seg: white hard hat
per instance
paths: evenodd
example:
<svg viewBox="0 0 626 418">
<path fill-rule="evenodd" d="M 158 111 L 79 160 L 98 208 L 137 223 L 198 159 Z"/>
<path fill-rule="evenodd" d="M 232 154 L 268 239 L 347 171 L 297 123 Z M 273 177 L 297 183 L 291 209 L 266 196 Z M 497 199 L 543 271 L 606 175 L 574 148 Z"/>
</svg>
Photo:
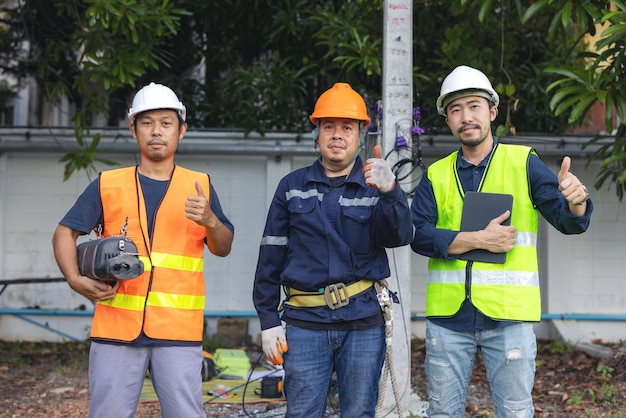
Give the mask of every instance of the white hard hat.
<svg viewBox="0 0 626 418">
<path fill-rule="evenodd" d="M 129 110 L 128 115 L 129 120 L 133 123 L 136 115 L 145 111 L 159 109 L 171 109 L 177 112 L 180 117 L 184 121 L 186 117 L 186 107 L 179 100 L 177 96 L 169 87 L 152 82 L 137 92 L 133 99 L 132 106 Z"/>
<path fill-rule="evenodd" d="M 499 97 L 493 88 L 489 80 L 485 74 L 479 70 L 468 66 L 463 65 L 455 68 L 444 80 L 441 87 L 440 95 L 436 101 L 437 110 L 440 115 L 446 116 L 446 106 L 452 101 L 460 97 L 473 96 L 478 96 L 483 97 L 492 102 L 498 107 L 499 101 Z"/>
</svg>

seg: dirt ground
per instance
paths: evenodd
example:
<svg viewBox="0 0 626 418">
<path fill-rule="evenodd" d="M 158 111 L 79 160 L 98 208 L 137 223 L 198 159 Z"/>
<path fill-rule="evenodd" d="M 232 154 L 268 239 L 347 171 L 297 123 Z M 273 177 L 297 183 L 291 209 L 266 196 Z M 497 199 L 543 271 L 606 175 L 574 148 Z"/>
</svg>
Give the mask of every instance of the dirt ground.
<svg viewBox="0 0 626 418">
<path fill-rule="evenodd" d="M 626 343 L 606 345 L 612 348 L 613 356 L 604 359 L 596 358 L 558 342 L 538 341 L 538 351 L 536 361 L 536 373 L 533 394 L 536 418 L 569 418 L 578 417 L 601 418 L 626 418 Z M 477 418 L 482 417 L 496 418 L 486 376 L 486 371 L 479 354 L 470 384 L 465 417 Z M 413 387 L 422 399 L 426 399 L 427 387 L 423 365 L 425 354 L 424 342 L 415 340 L 412 344 L 412 371 Z"/>
<path fill-rule="evenodd" d="M 12 343 L 0 341 L 0 417 L 57 418 L 86 418 L 88 409 L 87 344 Z M 599 359 L 560 343 L 539 341 L 536 378 L 534 390 L 535 416 L 540 418 L 565 417 L 589 417 L 626 418 L 626 343 L 610 345 L 615 355 L 605 359 Z M 479 357 L 472 379 L 465 417 L 495 417 L 484 369 Z M 206 403 L 205 408 L 208 417 L 281 416 L 267 409 L 276 407 L 276 404 L 256 404 L 243 409 L 241 405 L 225 405 Z M 423 400 L 427 391 L 423 368 L 424 354 L 424 342 L 415 339 L 412 343 L 412 371 L 413 389 Z M 161 417 L 158 402 L 141 402 L 135 417 L 140 418 Z"/>
</svg>

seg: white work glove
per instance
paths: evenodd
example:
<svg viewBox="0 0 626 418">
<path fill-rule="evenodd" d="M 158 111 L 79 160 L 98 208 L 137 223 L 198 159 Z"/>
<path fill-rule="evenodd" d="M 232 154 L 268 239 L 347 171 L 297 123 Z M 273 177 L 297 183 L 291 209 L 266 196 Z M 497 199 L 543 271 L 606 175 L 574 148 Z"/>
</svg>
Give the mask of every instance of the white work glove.
<svg viewBox="0 0 626 418">
<path fill-rule="evenodd" d="M 288 351 L 288 346 L 283 328 L 281 325 L 261 331 L 262 343 L 262 347 L 266 357 L 272 365 L 283 365 L 283 360 L 282 353 Z"/>
<path fill-rule="evenodd" d="M 368 186 L 374 187 L 380 192 L 384 193 L 392 190 L 395 186 L 396 179 L 394 175 L 384 159 L 382 159 L 382 154 L 380 146 L 378 145 L 373 148 L 373 157 L 368 159 L 365 164 L 362 171 L 365 176 L 365 181 Z"/>
</svg>

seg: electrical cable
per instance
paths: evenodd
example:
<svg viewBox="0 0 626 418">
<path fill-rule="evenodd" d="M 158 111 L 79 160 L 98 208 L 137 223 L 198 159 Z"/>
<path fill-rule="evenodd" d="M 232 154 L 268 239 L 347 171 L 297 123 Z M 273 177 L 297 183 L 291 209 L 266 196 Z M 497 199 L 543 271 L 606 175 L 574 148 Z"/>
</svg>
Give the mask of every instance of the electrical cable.
<svg viewBox="0 0 626 418">
<path fill-rule="evenodd" d="M 426 168 L 422 158 L 421 141 L 421 134 L 414 131 L 412 126 L 409 132 L 401 127 L 398 122 L 396 125 L 396 142 L 393 148 L 385 155 L 385 160 L 392 162 L 391 170 L 396 177 L 396 181 L 408 197 L 412 197 L 423 174 Z M 411 143 L 409 144 L 407 136 L 411 137 Z"/>
<path fill-rule="evenodd" d="M 396 177 L 396 182 L 409 198 L 413 196 L 418 184 L 427 168 L 422 160 L 421 135 L 426 131 L 418 125 L 421 118 L 419 107 L 414 107 L 411 119 L 405 119 L 398 121 L 395 125 L 395 143 L 393 147 L 384 157 L 390 166 L 391 171 Z M 409 372 L 407 380 L 404 384 L 402 394 L 398 394 L 393 368 L 393 359 L 385 359 L 384 373 L 379 395 L 382 400 L 381 405 L 377 405 L 376 418 L 388 417 L 394 410 L 402 414 L 400 401 L 406 398 L 411 386 L 411 377 Z M 382 101 L 377 101 L 371 109 L 374 115 L 373 122 L 370 127 L 369 135 L 373 137 L 376 144 L 380 145 L 381 139 L 381 133 L 379 129 L 382 119 Z M 386 389 L 386 379 L 391 373 L 393 394 L 397 405 L 382 415 L 382 405 Z M 407 325 L 405 311 L 401 309 L 402 322 L 405 339 L 410 341 L 410 335 Z M 392 296 L 402 301 L 402 295 L 399 278 L 396 273 L 395 282 L 399 290 Z M 393 268 L 397 272 L 396 250 L 391 249 Z M 392 356 L 393 352 L 389 349 L 386 356 Z M 410 142 L 406 138 L 410 138 Z"/>
<path fill-rule="evenodd" d="M 258 366 L 263 355 L 263 353 L 260 353 L 257 359 L 253 364 L 251 368 L 247 378 L 245 382 L 229 389 L 229 390 L 224 392 L 227 394 L 231 392 L 236 389 L 243 387 L 242 400 L 241 405 L 243 414 L 238 416 L 253 418 L 257 416 L 256 414 L 250 415 L 246 409 L 245 400 L 245 395 L 248 389 L 248 383 L 260 380 L 266 376 L 270 376 L 280 371 L 280 369 L 273 370 L 269 373 L 264 375 L 261 377 L 251 380 L 252 374 L 257 366 Z M 263 418 L 280 417 L 285 416 L 282 413 L 269 415 L 263 413 Z M 219 394 L 203 402 L 205 404 L 217 399 L 223 396 L 223 394 Z"/>
<path fill-rule="evenodd" d="M 245 405 L 245 395 L 247 391 L 248 385 L 252 376 L 252 374 L 256 368 L 256 367 L 260 362 L 261 359 L 263 355 L 262 351 L 257 358 L 257 359 L 252 365 L 251 370 L 246 380 L 242 396 L 242 410 L 246 417 L 250 417 L 250 416 L 247 411 Z"/>
</svg>

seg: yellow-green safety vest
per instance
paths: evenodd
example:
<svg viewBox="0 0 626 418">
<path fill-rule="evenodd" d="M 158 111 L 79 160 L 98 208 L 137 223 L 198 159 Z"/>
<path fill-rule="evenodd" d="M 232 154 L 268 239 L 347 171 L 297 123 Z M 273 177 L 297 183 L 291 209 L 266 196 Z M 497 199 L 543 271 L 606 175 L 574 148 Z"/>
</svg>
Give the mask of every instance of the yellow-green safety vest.
<svg viewBox="0 0 626 418">
<path fill-rule="evenodd" d="M 535 152 L 532 148 L 519 145 L 497 144 L 490 157 L 477 192 L 506 193 L 513 195 L 511 223 L 517 229 L 515 247 L 507 253 L 505 264 L 498 264 L 456 259 L 429 258 L 428 279 L 426 305 L 426 317 L 449 317 L 456 313 L 465 299 L 469 298 L 475 307 L 487 316 L 497 320 L 540 321 L 541 306 L 536 246 L 537 242 L 538 214 L 531 200 L 527 168 L 530 154 Z M 461 222 L 464 193 L 457 171 L 458 150 L 448 156 L 432 164 L 428 169 L 428 177 L 432 184 L 438 211 L 437 228 L 459 231 Z M 467 263 L 473 263 L 466 273 Z"/>
</svg>

